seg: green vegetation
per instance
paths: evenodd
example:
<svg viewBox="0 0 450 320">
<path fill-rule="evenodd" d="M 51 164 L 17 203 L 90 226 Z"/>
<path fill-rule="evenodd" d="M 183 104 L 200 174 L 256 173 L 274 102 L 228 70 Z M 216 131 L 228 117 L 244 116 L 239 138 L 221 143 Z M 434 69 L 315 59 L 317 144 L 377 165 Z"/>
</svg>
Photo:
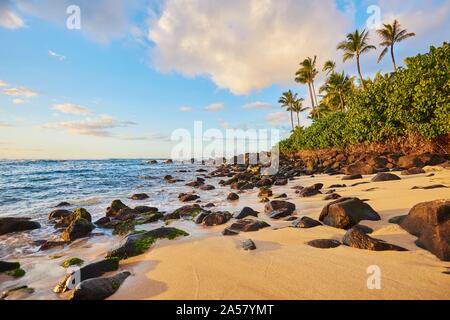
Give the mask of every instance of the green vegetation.
<svg viewBox="0 0 450 320">
<path fill-rule="evenodd" d="M 70 259 L 66 259 L 61 265 L 62 267 L 67 269 L 68 268 L 72 266 L 80 266 L 84 264 L 84 261 L 82 259 L 76 258 L 68 258 Z"/>
<path fill-rule="evenodd" d="M 395 72 L 388 74 L 377 74 L 374 79 L 362 79 L 359 87 L 354 84 L 354 79 L 343 72 L 336 73 L 333 61 L 328 61 L 323 68 L 329 75 L 325 83 L 320 89 L 322 96 L 321 103 L 315 104 L 310 116 L 313 120 L 311 127 L 297 127 L 289 138 L 279 143 L 282 152 L 291 152 L 301 150 L 323 149 L 333 147 L 342 147 L 363 143 L 381 142 L 391 138 L 398 138 L 413 134 L 419 134 L 424 138 L 429 140 L 450 133 L 450 44 L 445 43 L 439 48 L 431 47 L 430 52 L 406 59 L 404 68 L 396 68 L 393 45 L 414 35 L 402 29 L 396 20 L 392 25 L 384 25 L 384 28 L 378 31 L 384 41 L 380 44 L 384 47 L 380 60 L 385 56 L 385 51 L 391 49 L 393 63 Z M 347 36 L 347 41 L 340 44 L 339 48 L 345 51 L 344 59 L 356 58 L 358 64 L 358 57 L 363 53 L 374 49 L 368 42 L 368 34 L 364 32 Z"/>
</svg>

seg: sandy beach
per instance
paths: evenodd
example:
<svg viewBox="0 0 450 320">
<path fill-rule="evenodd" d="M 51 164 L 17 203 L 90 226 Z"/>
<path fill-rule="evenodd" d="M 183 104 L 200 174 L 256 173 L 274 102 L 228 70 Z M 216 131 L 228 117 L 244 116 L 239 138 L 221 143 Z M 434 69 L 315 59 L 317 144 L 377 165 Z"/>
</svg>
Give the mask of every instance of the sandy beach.
<svg viewBox="0 0 450 320">
<path fill-rule="evenodd" d="M 308 246 L 306 242 L 316 239 L 335 239 L 341 241 L 346 231 L 325 226 L 308 229 L 290 228 L 291 222 L 269 221 L 263 212 L 264 205 L 259 203 L 256 190 L 242 194 L 237 207 L 249 206 L 260 212 L 259 218 L 268 221 L 272 227 L 257 232 L 245 233 L 232 237 L 220 235 L 225 226 L 211 227 L 208 233 L 199 239 L 186 238 L 175 242 L 163 240 L 143 255 L 124 261 L 120 268 L 132 271 L 132 275 L 111 299 L 412 299 L 450 299 L 450 278 L 447 273 L 450 269 L 450 263 L 441 261 L 429 252 L 415 246 L 416 238 L 397 226 L 388 222 L 389 218 L 407 214 L 415 204 L 427 201 L 450 198 L 450 189 L 420 190 L 410 190 L 415 186 L 450 183 L 450 170 L 436 172 L 432 178 L 425 175 L 403 176 L 401 181 L 374 182 L 336 190 L 342 196 L 350 196 L 365 199 L 380 215 L 382 220 L 377 222 L 365 221 L 361 223 L 374 229 L 372 236 L 406 248 L 408 252 L 376 252 L 341 246 L 334 249 L 319 249 Z M 298 185 L 308 186 L 319 182 L 326 186 L 342 183 L 342 176 L 320 176 L 313 177 L 300 177 L 283 187 L 273 187 L 274 194 L 287 193 L 289 201 L 297 205 L 297 216 L 308 216 L 316 220 L 326 202 L 321 194 L 311 198 L 299 198 L 291 188 Z M 381 267 L 381 290 L 370 290 L 367 286 L 367 268 L 373 265 Z M 258 248 L 251 252 L 241 250 L 241 242 L 251 238 Z M 369 182 L 372 176 L 365 176 L 362 182 Z"/>
</svg>

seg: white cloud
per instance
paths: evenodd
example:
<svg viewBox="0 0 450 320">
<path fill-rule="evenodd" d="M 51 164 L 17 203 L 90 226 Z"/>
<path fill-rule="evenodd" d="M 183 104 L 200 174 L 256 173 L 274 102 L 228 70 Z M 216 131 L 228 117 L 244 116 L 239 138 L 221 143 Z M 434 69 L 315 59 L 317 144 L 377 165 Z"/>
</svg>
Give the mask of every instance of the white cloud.
<svg viewBox="0 0 450 320">
<path fill-rule="evenodd" d="M 160 15 L 151 21 L 148 36 L 155 46 L 153 52 L 153 65 L 162 72 L 175 71 L 187 76 L 207 75 L 221 88 L 226 88 L 237 94 L 246 94 L 256 89 L 261 89 L 274 84 L 286 85 L 293 83 L 295 71 L 301 58 L 317 54 L 324 60 L 337 56 L 336 45 L 352 24 L 351 18 L 337 9 L 334 0 L 311 1 L 307 0 L 231 0 L 227 1 L 217 0 L 167 0 Z"/>
<path fill-rule="evenodd" d="M 25 23 L 22 18 L 15 13 L 12 9 L 12 1 L 8 0 L 3 0 L 1 1 L 0 2 L 0 27 L 3 27 L 9 29 L 16 29 L 25 27 Z"/>
<path fill-rule="evenodd" d="M 223 110 L 225 107 L 226 106 L 222 103 L 214 103 L 212 104 L 211 104 L 206 107 L 205 106 L 205 111 L 209 111 L 213 112 Z"/>
<path fill-rule="evenodd" d="M 14 126 L 6 122 L 2 121 L 0 121 L 0 128 L 5 128 L 12 127 Z"/>
<path fill-rule="evenodd" d="M 0 80 L 0 87 L 6 87 L 10 85 L 6 82 L 2 80 Z"/>
<path fill-rule="evenodd" d="M 168 141 L 170 140 L 169 137 L 163 135 L 158 133 L 151 133 L 144 135 L 140 136 L 120 135 L 119 135 L 115 137 L 122 140 L 131 141 Z"/>
<path fill-rule="evenodd" d="M 107 43 L 111 40 L 125 36 L 131 27 L 129 14 L 136 1 L 122 0 L 76 0 L 75 4 L 81 8 L 81 32 L 85 34 L 90 38 L 101 43 Z M 74 4 L 73 0 L 17 0 L 17 6 L 24 13 L 42 18 L 65 27 L 68 16 L 65 11 L 69 6 Z"/>
<path fill-rule="evenodd" d="M 184 112 L 188 113 L 186 112 L 191 112 L 193 110 L 192 107 L 186 106 L 182 106 L 178 109 L 182 112 Z"/>
<path fill-rule="evenodd" d="M 267 114 L 266 119 L 267 122 L 272 125 L 276 125 L 285 124 L 289 122 L 290 121 L 290 117 L 288 113 L 286 112 L 273 112 L 275 113 L 271 113 Z"/>
<path fill-rule="evenodd" d="M 273 106 L 269 103 L 259 102 L 255 102 L 247 104 L 241 107 L 244 109 L 255 110 L 259 110 L 272 109 Z"/>
<path fill-rule="evenodd" d="M 10 96 L 20 96 L 29 98 L 34 97 L 38 95 L 38 93 L 28 88 L 24 87 L 18 87 L 20 88 L 15 88 L 3 89 L 3 93 Z"/>
<path fill-rule="evenodd" d="M 58 59 L 60 61 L 62 61 L 66 59 L 66 57 L 51 50 L 47 53 L 52 57 Z"/>
<path fill-rule="evenodd" d="M 13 104 L 17 105 L 21 104 L 25 104 L 27 101 L 23 99 L 17 98 L 12 100 Z"/>
<path fill-rule="evenodd" d="M 64 103 L 60 104 L 55 104 L 53 105 L 53 109 L 62 113 L 68 114 L 79 115 L 87 115 L 91 113 L 91 111 L 87 108 L 83 106 L 77 105 L 70 103 Z"/>
<path fill-rule="evenodd" d="M 127 121 L 121 121 L 114 118 L 109 115 L 102 115 L 96 118 L 89 118 L 85 120 L 77 121 L 71 121 L 55 123 L 51 123 L 42 125 L 41 128 L 48 129 L 65 131 L 70 134 L 91 136 L 100 137 L 107 137 L 112 138 L 116 137 L 110 130 L 117 128 L 123 127 L 127 127 L 131 125 L 135 125 L 135 123 Z"/>
</svg>

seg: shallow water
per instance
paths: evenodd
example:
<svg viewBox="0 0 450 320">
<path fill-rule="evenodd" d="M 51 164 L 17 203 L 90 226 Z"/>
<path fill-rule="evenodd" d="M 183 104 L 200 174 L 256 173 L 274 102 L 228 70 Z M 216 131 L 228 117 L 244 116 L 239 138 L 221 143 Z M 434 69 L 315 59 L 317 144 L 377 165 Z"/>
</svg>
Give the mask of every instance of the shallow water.
<svg viewBox="0 0 450 320">
<path fill-rule="evenodd" d="M 161 161 L 157 164 L 149 164 L 147 160 L 118 160 L 40 161 L 0 161 L 0 217 L 12 216 L 23 217 L 29 217 L 41 223 L 42 228 L 34 231 L 0 236 L 0 258 L 19 257 L 34 253 L 37 249 L 31 242 L 43 239 L 57 239 L 59 235 L 48 221 L 48 215 L 59 202 L 66 201 L 72 205 L 68 209 L 82 207 L 88 210 L 95 220 L 105 215 L 105 211 L 113 199 L 120 199 L 129 206 L 145 205 L 158 207 L 162 212 L 168 212 L 182 206 L 177 198 L 179 192 L 193 191 L 182 182 L 175 184 L 167 184 L 164 180 L 164 176 L 169 174 L 178 179 L 189 181 L 200 175 L 195 171 L 201 167 L 195 164 L 166 164 Z M 202 202 L 212 201 L 222 193 L 218 190 L 202 194 Z M 147 193 L 151 198 L 144 201 L 134 201 L 129 199 L 133 193 Z M 109 233 L 108 231 L 97 229 L 95 232 Z M 215 180 L 207 181 L 216 185 Z"/>
</svg>

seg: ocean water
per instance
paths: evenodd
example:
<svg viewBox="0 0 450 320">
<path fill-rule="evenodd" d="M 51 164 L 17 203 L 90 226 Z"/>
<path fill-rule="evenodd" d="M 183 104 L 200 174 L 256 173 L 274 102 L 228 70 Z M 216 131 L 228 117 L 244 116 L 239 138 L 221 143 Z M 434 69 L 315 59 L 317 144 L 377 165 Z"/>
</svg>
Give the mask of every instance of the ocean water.
<svg viewBox="0 0 450 320">
<path fill-rule="evenodd" d="M 32 241 L 44 239 L 56 239 L 58 235 L 53 226 L 48 220 L 48 215 L 59 202 L 66 201 L 72 205 L 66 209 L 73 209 L 82 207 L 88 210 L 95 219 L 105 216 L 105 211 L 113 199 L 120 199 L 131 207 L 139 205 L 157 206 L 162 212 L 169 212 L 183 205 L 177 199 L 178 193 L 192 191 L 192 189 L 184 186 L 184 182 L 169 184 L 164 181 L 164 176 L 169 174 L 178 179 L 189 181 L 195 179 L 199 174 L 195 172 L 201 165 L 187 163 L 164 164 L 162 160 L 157 164 L 149 164 L 148 160 L 131 160 L 102 160 L 56 161 L 45 160 L 35 161 L 0 161 L 0 217 L 29 217 L 41 223 L 42 228 L 34 231 L 0 236 L 0 258 L 13 254 L 25 253 L 30 249 L 29 245 Z M 202 202 L 212 201 L 221 195 L 220 190 L 202 194 Z M 135 193 L 147 193 L 151 198 L 144 201 L 134 201 L 129 198 Z M 217 181 L 212 181 L 207 182 L 217 186 Z"/>
</svg>

